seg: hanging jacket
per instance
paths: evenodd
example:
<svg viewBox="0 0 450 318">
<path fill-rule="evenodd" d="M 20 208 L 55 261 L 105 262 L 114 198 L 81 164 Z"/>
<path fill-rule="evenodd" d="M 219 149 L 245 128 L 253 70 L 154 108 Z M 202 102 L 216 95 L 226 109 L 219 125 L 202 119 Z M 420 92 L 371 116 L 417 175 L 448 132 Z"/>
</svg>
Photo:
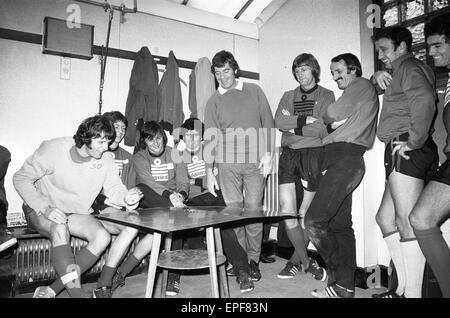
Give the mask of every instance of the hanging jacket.
<svg viewBox="0 0 450 318">
<path fill-rule="evenodd" d="M 196 93 L 196 86 L 195 69 L 193 69 L 190 74 L 189 79 L 189 108 L 191 113 L 190 116 L 192 118 L 198 118 L 197 116 L 197 112 Z"/>
<path fill-rule="evenodd" d="M 165 71 L 163 75 L 159 86 L 161 95 L 161 106 L 158 118 L 158 121 L 166 121 L 172 123 L 173 127 L 180 127 L 184 120 L 184 116 L 181 92 L 180 80 L 178 70 L 178 65 L 172 50 L 170 51 L 167 62 Z"/>
<path fill-rule="evenodd" d="M 197 118 L 204 122 L 204 112 L 208 99 L 213 95 L 216 90 L 215 84 L 215 80 L 214 76 L 211 71 L 211 63 L 207 57 L 201 57 L 198 61 L 195 67 L 195 76 L 196 84 L 195 88 L 196 92 Z"/>
<path fill-rule="evenodd" d="M 135 146 L 139 140 L 139 132 L 136 127 L 140 118 L 142 122 L 153 120 L 157 120 L 160 106 L 160 98 L 158 90 L 158 84 L 159 80 L 157 66 L 152 55 L 147 47 L 142 47 L 137 54 L 132 70 L 129 83 L 129 90 L 126 105 L 125 115 L 129 123 L 124 140 L 125 145 L 130 146 Z"/>
</svg>

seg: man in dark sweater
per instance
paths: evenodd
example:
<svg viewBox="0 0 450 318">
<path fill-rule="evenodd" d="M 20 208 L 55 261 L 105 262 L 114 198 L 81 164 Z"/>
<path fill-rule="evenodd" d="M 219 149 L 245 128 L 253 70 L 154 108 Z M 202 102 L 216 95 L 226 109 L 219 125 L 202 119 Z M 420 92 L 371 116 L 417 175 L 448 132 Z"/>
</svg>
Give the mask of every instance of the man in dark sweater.
<svg viewBox="0 0 450 318">
<path fill-rule="evenodd" d="M 11 155 L 9 151 L 4 147 L 0 145 L 0 252 L 12 246 L 17 243 L 17 239 L 13 237 L 7 228 L 7 221 L 6 217 L 8 208 L 8 203 L 6 199 L 6 195 L 4 187 L 4 180 L 9 164 L 11 160 Z"/>
<path fill-rule="evenodd" d="M 255 84 L 242 82 L 239 78 L 239 66 L 232 53 L 225 51 L 220 51 L 213 57 L 211 70 L 219 84 L 217 91 L 208 100 L 205 110 L 205 137 L 204 158 L 207 170 L 207 187 L 209 192 L 215 196 L 215 191 L 221 189 L 226 205 L 233 207 L 244 207 L 248 209 L 262 209 L 262 202 L 266 176 L 272 171 L 273 145 L 271 136 L 274 125 L 274 119 L 267 99 L 261 88 Z M 256 281 L 261 279 L 258 263 L 260 258 L 263 229 L 262 223 L 252 223 L 235 229 L 239 242 L 247 252 L 250 268 L 250 276 L 244 272 L 238 273 L 238 281 L 245 281 L 249 279 Z M 218 179 L 213 172 L 213 164 L 218 164 Z"/>
<path fill-rule="evenodd" d="M 416 237 L 424 255 L 438 281 L 443 297 L 450 298 L 450 250 L 440 231 L 439 226 L 449 217 L 450 205 L 450 113 L 450 73 L 445 92 L 443 117 L 444 125 L 447 132 L 446 144 L 444 149 L 447 159 L 440 167 L 429 183 L 423 191 L 410 215 L 409 219 L 413 228 Z M 450 14 L 448 13 L 435 18 L 425 25 L 425 33 L 429 50 L 429 55 L 433 57 L 435 66 L 440 67 L 446 67 L 450 72 Z"/>
<path fill-rule="evenodd" d="M 383 29 L 375 37 L 375 46 L 380 59 L 390 71 L 380 71 L 374 74 L 373 83 L 385 90 L 377 134 L 378 138 L 386 144 L 384 161 L 386 173 L 386 184 L 383 198 L 376 216 L 376 220 L 382 232 L 397 273 L 398 283 L 396 290 L 392 290 L 374 297 L 421 297 L 421 291 L 425 261 L 408 218 L 428 179 L 433 175 L 438 163 L 437 147 L 431 137 L 436 111 L 435 77 L 431 68 L 411 54 L 412 36 L 408 29 L 396 26 Z"/>
<path fill-rule="evenodd" d="M 342 96 L 328 107 L 324 117 L 324 123 L 329 134 L 322 139 L 324 146 L 324 157 L 321 169 L 322 176 L 318 188 L 305 217 L 305 227 L 309 237 L 326 263 L 328 276 L 328 286 L 322 290 L 313 290 L 312 295 L 319 298 L 328 298 L 333 297 L 354 298 L 354 276 L 356 268 L 356 251 L 354 231 L 352 227 L 351 198 L 353 192 L 361 181 L 365 173 L 363 154 L 373 143 L 375 137 L 377 116 L 379 103 L 375 88 L 367 79 L 361 77 L 362 71 L 358 57 L 346 52 L 331 59 L 331 73 L 339 88 L 344 90 Z M 317 125 L 325 127 L 321 122 L 316 121 Z"/>
</svg>

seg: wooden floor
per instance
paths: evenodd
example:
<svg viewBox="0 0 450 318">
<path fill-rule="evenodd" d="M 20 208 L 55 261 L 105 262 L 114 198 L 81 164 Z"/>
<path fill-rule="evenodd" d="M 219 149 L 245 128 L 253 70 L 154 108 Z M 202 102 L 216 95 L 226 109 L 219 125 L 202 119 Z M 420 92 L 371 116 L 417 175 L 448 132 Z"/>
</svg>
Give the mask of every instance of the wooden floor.
<svg viewBox="0 0 450 318">
<path fill-rule="evenodd" d="M 314 298 L 311 294 L 312 289 L 318 289 L 326 287 L 326 282 L 317 281 L 309 274 L 299 273 L 294 278 L 288 279 L 279 279 L 277 276 L 278 272 L 284 268 L 286 260 L 275 255 L 276 262 L 268 264 L 260 263 L 260 269 L 262 274 L 262 278 L 259 282 L 255 282 L 255 289 L 247 293 L 241 293 L 235 277 L 228 277 L 230 297 L 234 298 Z M 210 279 L 207 270 L 193 274 L 189 273 L 181 276 L 180 293 L 176 296 L 167 296 L 167 298 L 211 298 Z M 146 271 L 141 274 L 127 278 L 125 287 L 117 289 L 112 298 L 143 298 L 145 293 L 146 281 Z M 371 298 L 372 294 L 381 292 L 387 290 L 383 288 L 371 289 L 364 289 L 356 288 L 356 298 Z M 162 275 L 158 275 L 158 279 L 154 295 L 159 298 L 160 292 L 160 280 Z M 90 291 L 95 288 L 95 283 L 91 283 L 82 285 L 85 290 Z M 32 297 L 32 294 L 22 294 L 15 296 L 20 298 L 27 297 Z M 67 298 L 68 296 L 66 292 L 62 292 L 57 298 Z"/>
</svg>

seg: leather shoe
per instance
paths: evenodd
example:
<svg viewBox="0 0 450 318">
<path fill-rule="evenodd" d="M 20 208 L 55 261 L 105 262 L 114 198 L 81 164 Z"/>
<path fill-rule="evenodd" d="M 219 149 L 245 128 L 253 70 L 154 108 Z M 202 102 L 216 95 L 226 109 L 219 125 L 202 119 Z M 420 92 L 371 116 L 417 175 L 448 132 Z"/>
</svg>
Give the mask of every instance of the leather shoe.
<svg viewBox="0 0 450 318">
<path fill-rule="evenodd" d="M 263 263 L 271 263 L 275 262 L 275 258 L 262 254 L 260 256 L 260 261 Z"/>
</svg>

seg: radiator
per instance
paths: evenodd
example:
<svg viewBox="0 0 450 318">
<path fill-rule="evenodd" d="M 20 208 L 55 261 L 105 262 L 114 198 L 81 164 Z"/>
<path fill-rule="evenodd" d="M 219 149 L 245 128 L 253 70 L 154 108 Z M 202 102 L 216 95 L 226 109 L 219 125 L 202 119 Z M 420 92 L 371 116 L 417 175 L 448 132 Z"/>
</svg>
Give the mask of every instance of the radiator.
<svg viewBox="0 0 450 318">
<path fill-rule="evenodd" d="M 274 216 L 278 215 L 279 211 L 279 206 L 278 183 L 278 162 L 279 156 L 276 152 L 275 159 L 273 165 L 274 169 L 273 173 L 269 175 L 266 181 L 266 185 L 264 193 L 264 199 L 263 204 L 264 212 L 266 216 Z"/>
<path fill-rule="evenodd" d="M 18 241 L 18 246 L 14 252 L 16 261 L 15 268 L 15 284 L 18 285 L 41 281 L 52 280 L 56 278 L 56 273 L 51 263 L 51 245 L 50 240 L 40 237 L 30 239 L 28 238 L 23 239 L 19 238 Z M 109 251 L 109 247 L 98 261 L 85 275 L 96 274 L 100 273 L 105 263 Z M 86 241 L 76 238 L 71 238 L 71 246 L 74 252 L 75 253 L 87 245 Z M 135 244 L 139 241 L 139 237 L 137 237 L 129 250 L 127 255 L 133 251 Z M 147 262 L 147 258 L 144 258 L 139 267 L 145 266 Z M 113 240 L 116 238 L 113 235 Z"/>
</svg>

